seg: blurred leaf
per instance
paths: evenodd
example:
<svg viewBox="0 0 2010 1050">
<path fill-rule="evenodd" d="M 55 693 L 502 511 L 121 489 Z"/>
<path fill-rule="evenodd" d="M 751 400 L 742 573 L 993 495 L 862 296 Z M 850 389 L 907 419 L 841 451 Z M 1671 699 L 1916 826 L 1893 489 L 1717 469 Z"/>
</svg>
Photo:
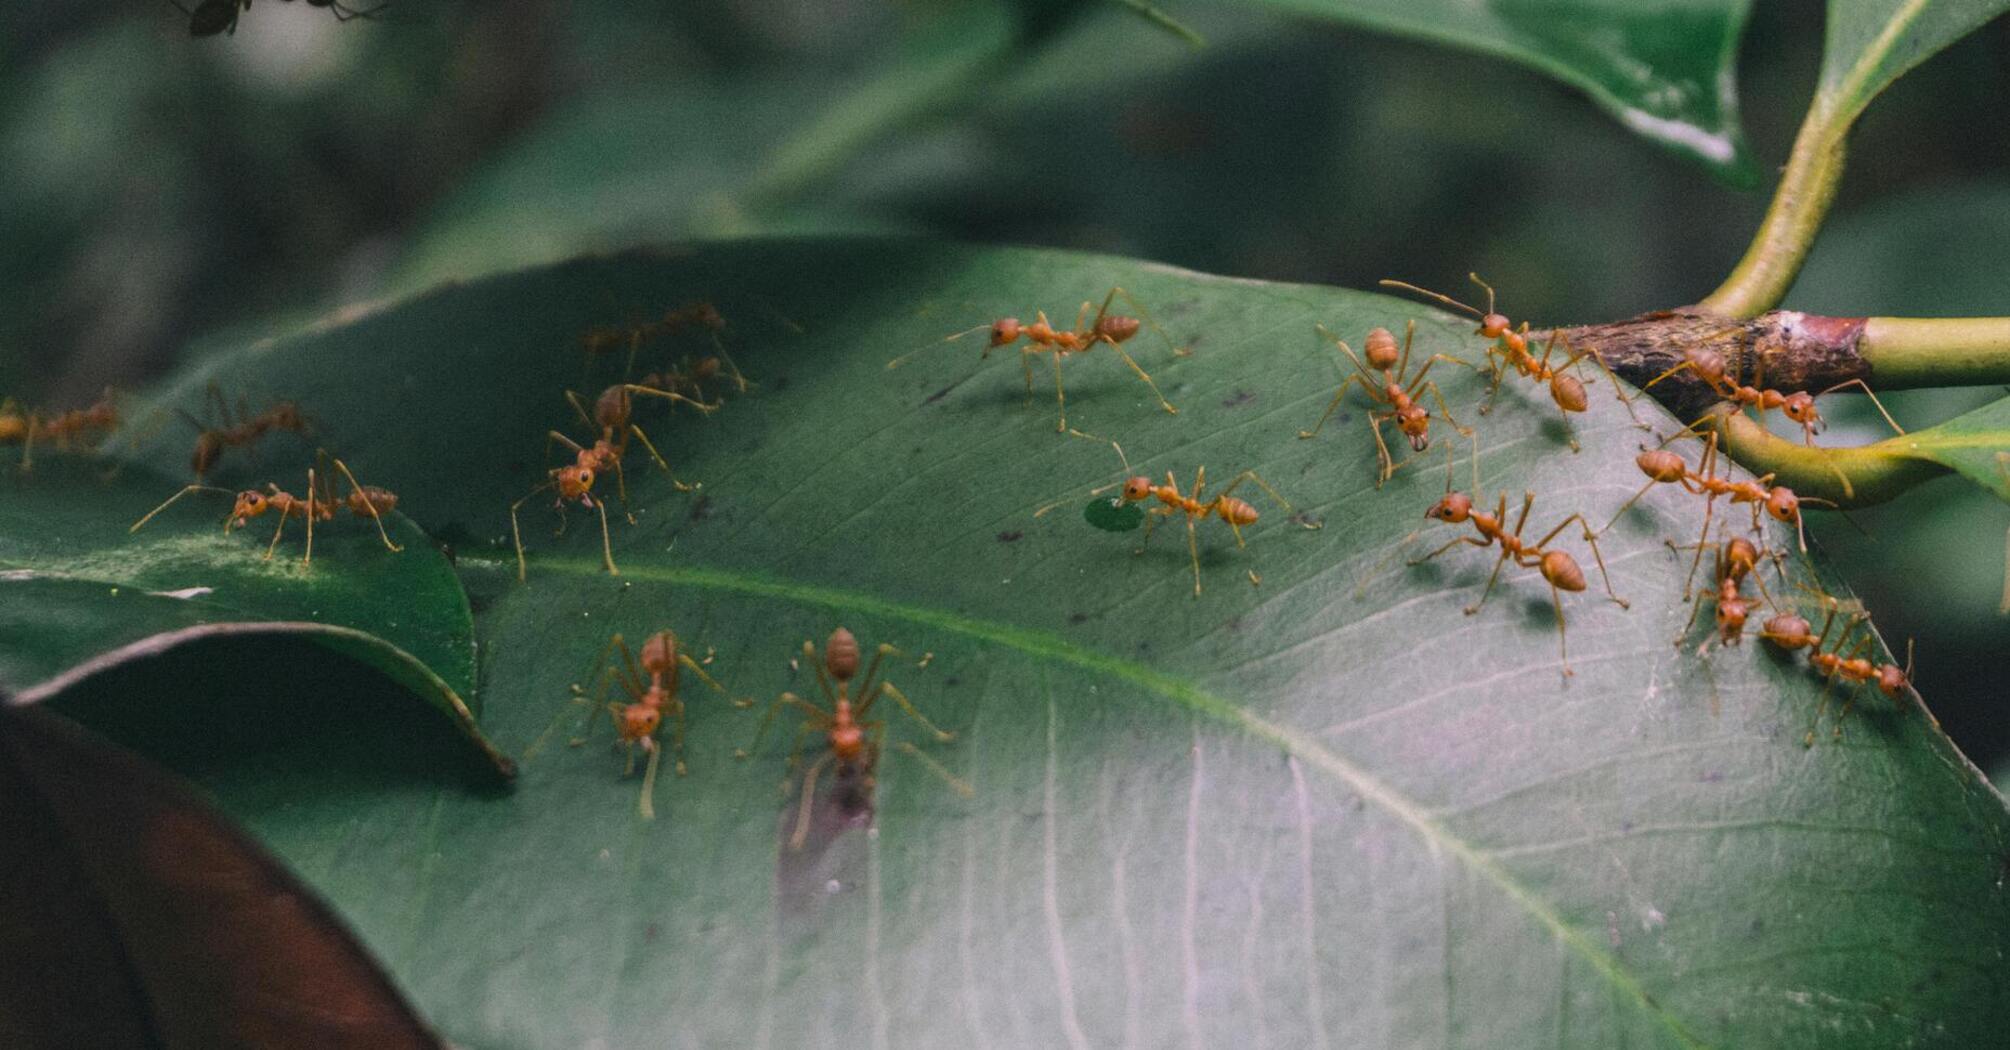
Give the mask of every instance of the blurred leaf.
<svg viewBox="0 0 2010 1050">
<path fill-rule="evenodd" d="M 1830 110 L 1842 125 L 1847 125 L 1881 91 L 1907 71 L 2009 9 L 2010 0 L 1829 0 L 1822 69 L 1816 105 Z"/>
<path fill-rule="evenodd" d="M 2010 503 L 2010 397 L 2006 397 L 1932 427 L 1890 439 L 1884 444 L 1904 451 L 1912 458 L 1928 460 L 1955 470 L 1972 482 L 1994 493 L 2000 499 Z"/>
<path fill-rule="evenodd" d="M 462 698 L 474 694 L 473 628 L 466 597 L 445 558 L 409 520 L 393 512 L 385 525 L 405 549 L 395 554 L 385 550 L 368 522 L 342 519 L 317 529 L 315 559 L 310 567 L 297 559 L 302 529 L 293 522 L 292 540 L 266 561 L 264 530 L 253 527 L 228 536 L 217 526 L 232 505 L 229 492 L 189 494 L 134 534 L 127 528 L 177 489 L 176 483 L 134 468 L 103 477 L 95 463 L 57 456 L 40 458 L 33 473 L 10 471 L 0 478 L 0 679 L 34 700 L 58 691 L 80 678 L 174 648 L 228 636 L 301 636 L 378 667 L 427 700 L 475 745 L 488 751 Z"/>
<path fill-rule="evenodd" d="M 9 863 L 0 866 L 0 1042 L 11 1048 L 269 1047 L 388 1048 L 442 1046 L 326 906 L 177 778 L 45 711 L 8 707 L 0 697 L 0 835 L 8 844 Z"/>
<path fill-rule="evenodd" d="M 1842 745 L 1801 746 L 1824 689 L 1803 664 L 1750 645 L 1700 658 L 1667 644 L 1682 628 L 1685 561 L 1662 542 L 1694 535 L 1700 510 L 1685 493 L 1653 491 L 1600 544 L 1630 612 L 1585 595 L 1567 599 L 1575 679 L 1560 683 L 1552 608 L 1539 579 L 1512 573 L 1480 616 L 1464 617 L 1491 564 L 1476 550 L 1403 568 L 1449 534 L 1420 515 L 1443 491 L 1433 451 L 1381 488 L 1360 399 L 1317 441 L 1295 439 L 1331 396 L 1331 352 L 1312 327 L 1399 326 L 1417 307 L 1373 294 L 1215 278 L 1098 256 L 883 240 L 767 240 L 574 263 L 446 289 L 358 319 L 208 363 L 260 388 L 315 390 L 330 434 L 428 525 L 496 539 L 456 561 L 478 604 L 488 729 L 518 750 L 547 739 L 509 798 L 370 796 L 273 807 L 286 774 L 214 788 L 330 897 L 454 1039 L 472 1045 L 803 1045 L 842 1031 L 915 1045 L 1278 1044 L 1834 1045 L 1839 1021 L 1865 1045 L 1987 1042 L 2003 1029 L 2010 906 L 1997 887 L 2010 833 L 2003 802 L 1925 720 L 1872 694 L 1856 705 Z M 806 849 L 790 849 L 799 796 L 783 790 L 785 743 L 736 763 L 757 719 L 688 681 L 690 775 L 657 784 L 658 821 L 643 822 L 603 723 L 590 749 L 558 747 L 582 722 L 571 692 L 608 636 L 674 628 L 735 696 L 815 691 L 798 647 L 840 625 L 908 651 L 886 673 L 958 739 L 938 746 L 893 710 L 892 740 L 914 742 L 976 788 L 963 800 L 910 755 L 889 750 L 870 796 L 859 782 L 816 796 Z M 725 313 L 727 347 L 759 386 L 707 420 L 651 413 L 640 422 L 700 491 L 681 494 L 647 468 L 629 475 L 636 525 L 614 524 L 618 578 L 602 572 L 597 529 L 554 539 L 530 517 L 530 583 L 517 586 L 506 507 L 540 480 L 545 430 L 572 424 L 559 392 L 582 384 L 577 335 L 619 302 L 645 315 L 703 296 Z M 1180 360 L 1142 336 L 1133 348 L 1182 412 L 1167 416 L 1121 363 L 1098 353 L 1070 361 L 1070 423 L 1121 439 L 1141 472 L 1256 469 L 1326 528 L 1310 532 L 1266 503 L 1243 551 L 1214 522 L 1200 533 L 1204 595 L 1195 601 L 1184 536 L 1147 550 L 1039 506 L 1080 499 L 1117 467 L 1108 447 L 1055 435 L 1052 396 L 1023 394 L 1017 368 L 940 337 L 1005 313 L 1064 312 L 1115 282 L 1132 291 L 1194 356 Z M 1488 491 L 1541 492 L 1536 529 L 1575 511 L 1602 522 L 1633 490 L 1638 432 L 1595 376 L 1576 455 L 1541 391 L 1509 385 L 1480 434 Z M 1422 346 L 1476 357 L 1470 321 L 1424 316 Z M 1455 411 L 1481 397 L 1484 380 L 1453 368 L 1442 380 Z M 137 455 L 175 463 L 183 450 L 161 442 Z M 425 414 L 383 390 L 425 391 Z M 932 346 L 896 372 L 886 360 Z"/>
<path fill-rule="evenodd" d="M 1479 5 L 1458 0 L 1263 0 L 1270 6 L 1496 55 L 1531 66 L 1583 90 L 1630 129 L 1705 164 L 1721 177 L 1742 184 L 1755 183 L 1758 172 L 1746 149 L 1738 117 L 1735 64 L 1749 0 L 1676 0 L 1651 4 L 1627 0 L 1503 0 Z"/>
</svg>

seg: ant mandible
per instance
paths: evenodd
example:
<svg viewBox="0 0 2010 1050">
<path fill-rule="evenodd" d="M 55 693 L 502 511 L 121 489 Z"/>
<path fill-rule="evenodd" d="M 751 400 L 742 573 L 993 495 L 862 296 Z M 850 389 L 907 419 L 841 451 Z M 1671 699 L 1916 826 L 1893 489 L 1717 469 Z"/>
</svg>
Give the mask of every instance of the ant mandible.
<svg viewBox="0 0 2010 1050">
<path fill-rule="evenodd" d="M 249 520 L 271 511 L 278 513 L 278 525 L 264 557 L 270 560 L 282 536 L 287 521 L 298 516 L 305 522 L 307 534 L 302 564 L 311 564 L 315 523 L 332 521 L 338 509 L 347 509 L 354 517 L 370 516 L 386 548 L 395 553 L 404 549 L 390 539 L 380 516 L 395 509 L 400 497 L 385 488 L 361 485 L 341 458 L 331 458 L 334 465 L 346 479 L 351 489 L 347 496 L 334 496 L 327 472 L 308 468 L 306 496 L 296 496 L 269 482 L 264 491 L 249 489 L 237 492 L 230 515 L 225 520 L 225 533 L 248 525 Z M 191 483 L 130 526 L 129 533 L 134 533 L 173 503 L 193 492 L 230 492 L 210 486 Z M 318 462 L 326 454 L 317 454 Z"/>
<path fill-rule="evenodd" d="M 1260 514 L 1250 503 L 1231 495 L 1245 480 L 1255 483 L 1289 515 L 1297 514 L 1292 505 L 1253 469 L 1244 471 L 1212 498 L 1202 499 L 1206 482 L 1204 465 L 1197 468 L 1194 484 L 1188 492 L 1182 493 L 1171 470 L 1167 471 L 1165 484 L 1154 484 L 1149 478 L 1135 473 L 1119 443 L 1070 429 L 1071 436 L 1097 441 L 1106 441 L 1118 454 L 1124 475 L 1120 480 L 1090 491 L 1092 497 L 1113 489 L 1120 489 L 1116 499 L 1124 504 L 1157 501 L 1146 507 L 1145 535 L 1136 553 L 1143 553 L 1159 519 L 1184 516 L 1194 577 L 1194 596 L 1197 600 L 1202 592 L 1196 525 L 1211 516 L 1217 517 L 1231 528 L 1239 548 L 1247 548 L 1241 528 L 1255 524 Z M 1260 585 L 1261 577 L 1252 570 L 1247 573 L 1253 585 Z M 1324 523 L 1299 522 L 1306 529 L 1320 529 Z M 1051 504 L 1035 512 L 1037 518 L 1059 504 Z"/>
<path fill-rule="evenodd" d="M 1496 584 L 1501 568 L 1511 560 L 1520 568 L 1536 567 L 1550 587 L 1559 635 L 1559 650 L 1565 677 L 1574 674 L 1567 662 L 1566 624 L 1560 597 L 1560 591 L 1583 592 L 1588 583 L 1577 561 L 1566 551 L 1549 547 L 1549 543 L 1570 524 L 1577 521 L 1593 553 L 1610 600 L 1624 609 L 1631 606 L 1613 591 L 1595 537 L 1581 513 L 1570 514 L 1533 545 L 1520 539 L 1536 495 L 1527 493 L 1512 532 L 1504 528 L 1508 498 L 1502 494 L 1493 514 L 1474 509 L 1469 494 L 1449 490 L 1444 497 L 1425 512 L 1425 517 L 1456 525 L 1470 522 L 1479 535 L 1458 537 L 1410 564 L 1420 565 L 1464 543 L 1485 549 L 1498 543 L 1500 552 L 1480 599 L 1463 610 L 1468 616 L 1478 613 Z"/>
<path fill-rule="evenodd" d="M 1093 321 L 1089 320 L 1090 302 L 1083 302 L 1073 329 L 1056 329 L 1041 311 L 1032 324 L 1022 324 L 1016 317 L 1007 317 L 944 338 L 947 343 L 975 333 L 989 331 L 988 343 L 980 357 L 987 358 L 992 351 L 1025 340 L 1021 350 L 1026 386 L 1030 398 L 1033 382 L 1031 356 L 1051 354 L 1059 411 L 1057 432 L 1067 432 L 1065 393 L 1062 377 L 1062 362 L 1065 356 L 1090 352 L 1100 345 L 1108 345 L 1148 387 L 1168 414 L 1177 414 L 1177 409 L 1165 399 L 1153 379 L 1120 345 L 1133 337 L 1144 324 L 1150 324 L 1178 357 L 1190 352 L 1175 346 L 1139 303 L 1122 287 L 1111 287 Z M 1109 314 L 1109 308 L 1119 295 L 1139 312 L 1139 317 Z M 917 350 L 889 361 L 886 368 L 894 369 L 922 351 Z"/>
<path fill-rule="evenodd" d="M 1425 378 L 1430 369 L 1438 360 L 1473 368 L 1469 363 L 1441 353 L 1433 353 L 1413 377 L 1405 378 L 1415 329 L 1414 319 L 1408 325 L 1399 354 L 1392 331 L 1379 327 L 1370 330 L 1364 342 L 1365 364 L 1346 343 L 1320 324 L 1315 328 L 1345 354 L 1356 370 L 1346 376 L 1314 428 L 1298 431 L 1300 440 L 1314 437 L 1338 407 L 1348 390 L 1357 383 L 1371 399 L 1389 407 L 1369 414 L 1381 468 L 1376 485 L 1379 489 L 1401 465 L 1393 462 L 1380 429 L 1383 419 L 1393 419 L 1415 454 L 1428 450 L 1430 415 L 1417 400 L 1426 389 L 1437 402 L 1446 423 L 1469 441 L 1475 440 L 1473 431 L 1454 420 L 1436 383 Z M 1370 368 L 1382 374 L 1378 383 Z"/>
<path fill-rule="evenodd" d="M 1474 333 L 1495 341 L 1485 352 L 1492 363 L 1492 381 L 1486 401 L 1478 412 L 1488 414 L 1509 367 L 1528 379 L 1547 384 L 1552 401 L 1566 416 L 1588 410 L 1588 398 L 1583 381 L 1567 371 L 1585 358 L 1590 358 L 1607 377 L 1617 397 L 1626 407 L 1635 424 L 1644 427 L 1623 387 L 1594 348 L 1573 351 L 1560 329 L 1552 331 L 1540 359 L 1533 355 L 1528 346 L 1529 323 L 1524 321 L 1517 328 L 1507 316 L 1497 311 L 1495 290 L 1473 273 L 1468 278 L 1485 290 L 1488 304 L 1484 311 L 1451 297 L 1405 282 L 1385 279 L 1379 282 L 1382 286 L 1401 289 L 1469 314 L 1480 322 Z M 1549 359 L 1561 340 L 1566 358 L 1560 366 L 1550 367 Z M 1573 433 L 1569 440 L 1573 452 L 1581 448 Z"/>
<path fill-rule="evenodd" d="M 1885 409 L 1869 386 L 1861 378 L 1846 380 L 1813 395 L 1803 390 L 1786 394 L 1774 389 L 1743 385 L 1729 379 L 1725 359 L 1716 351 L 1701 347 L 1692 347 L 1684 350 L 1684 360 L 1660 374 L 1643 386 L 1643 391 L 1683 370 L 1694 372 L 1724 400 L 1756 409 L 1762 415 L 1766 410 L 1777 409 L 1803 429 L 1805 444 L 1813 446 L 1813 438 L 1825 426 L 1815 401 L 1819 397 L 1852 385 L 1860 387 L 1869 397 L 1887 423 L 1901 436 L 1905 433 Z"/>
<path fill-rule="evenodd" d="M 722 696 L 731 695 L 683 648 L 674 631 L 665 628 L 650 635 L 641 646 L 640 661 L 617 632 L 600 651 L 586 679 L 593 691 L 590 697 L 582 687 L 574 685 L 572 704 L 585 704 L 589 709 L 587 721 L 571 745 L 584 744 L 598 715 L 604 710 L 617 729 L 617 738 L 626 755 L 623 776 L 632 775 L 636 749 L 648 755 L 638 806 L 641 817 L 654 820 L 654 786 L 662 748 L 658 733 L 666 716 L 676 724 L 670 745 L 678 777 L 689 773 L 683 758 L 687 708 L 680 696 L 680 668 L 689 670 Z M 604 694 L 609 683 L 617 684 L 630 700 L 626 703 L 607 702 Z M 526 761 L 535 753 L 558 723 L 556 719 L 526 752 Z M 735 707 L 751 707 L 752 700 L 733 700 Z M 621 660 L 610 665 L 607 660 L 618 650 Z"/>
<path fill-rule="evenodd" d="M 820 661 L 813 641 L 803 642 L 802 659 L 813 666 L 828 709 L 785 691 L 770 705 L 748 747 L 735 753 L 737 757 L 748 758 L 758 747 L 778 711 L 785 706 L 799 707 L 807 716 L 790 759 L 791 770 L 800 764 L 803 737 L 813 732 L 825 737 L 826 751 L 803 775 L 797 821 L 789 845 L 799 850 L 807 835 L 816 785 L 826 764 L 835 761 L 840 774 L 848 772 L 863 776 L 868 790 L 885 742 L 887 722 L 867 718 L 879 696 L 891 697 L 902 710 L 941 742 L 953 741 L 955 735 L 936 726 L 888 679 L 872 684 L 883 657 L 899 652 L 892 644 L 880 644 L 860 681 L 855 704 L 850 684 L 858 669 L 860 652 L 856 636 L 840 625 L 827 639 Z M 974 794 L 970 785 L 904 740 L 895 746 L 923 763 L 965 798 Z"/>
</svg>

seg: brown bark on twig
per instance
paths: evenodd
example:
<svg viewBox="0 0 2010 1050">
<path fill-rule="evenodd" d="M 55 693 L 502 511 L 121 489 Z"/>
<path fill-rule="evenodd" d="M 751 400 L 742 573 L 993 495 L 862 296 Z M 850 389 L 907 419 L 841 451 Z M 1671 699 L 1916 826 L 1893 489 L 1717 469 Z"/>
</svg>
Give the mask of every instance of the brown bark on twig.
<svg viewBox="0 0 2010 1050">
<path fill-rule="evenodd" d="M 1685 350 L 1699 347 L 1717 351 L 1727 363 L 1727 375 L 1740 383 L 1789 392 L 1803 390 L 1819 392 L 1850 379 L 1871 380 L 1871 369 L 1857 349 L 1867 318 L 1840 318 L 1776 310 L 1745 321 L 1692 311 L 1658 311 L 1622 321 L 1563 328 L 1559 332 L 1574 348 L 1594 350 L 1614 372 L 1639 387 L 1683 362 Z M 1680 371 L 1659 382 L 1650 392 L 1682 419 L 1694 419 L 1721 398 L 1691 370 Z M 1531 344 L 1546 343 L 1551 332 L 1533 333 Z"/>
</svg>

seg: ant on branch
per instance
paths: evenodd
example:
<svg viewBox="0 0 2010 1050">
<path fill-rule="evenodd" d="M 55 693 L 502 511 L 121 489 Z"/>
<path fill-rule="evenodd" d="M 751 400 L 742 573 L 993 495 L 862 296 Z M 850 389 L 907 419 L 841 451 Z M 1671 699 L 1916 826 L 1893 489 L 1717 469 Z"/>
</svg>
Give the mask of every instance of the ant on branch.
<svg viewBox="0 0 2010 1050">
<path fill-rule="evenodd" d="M 1469 363 L 1441 353 L 1433 353 L 1414 375 L 1405 379 L 1416 322 L 1410 322 L 1399 354 L 1392 331 L 1379 327 L 1370 330 L 1364 342 L 1365 364 L 1346 343 L 1320 324 L 1315 328 L 1345 354 L 1356 370 L 1345 379 L 1313 429 L 1299 432 L 1299 439 L 1313 439 L 1340 404 L 1348 390 L 1356 383 L 1374 401 L 1389 406 L 1369 414 L 1381 468 L 1376 485 L 1379 489 L 1401 465 L 1393 462 L 1381 430 L 1382 420 L 1391 418 L 1412 447 L 1413 455 L 1428 450 L 1430 414 L 1417 400 L 1427 390 L 1436 401 L 1447 424 L 1469 441 L 1475 440 L 1473 431 L 1454 420 L 1436 383 L 1425 379 L 1430 369 L 1438 360 L 1473 368 Z M 1374 379 L 1371 369 L 1382 373 L 1379 382 Z"/>
<path fill-rule="evenodd" d="M 176 8 L 189 17 L 189 34 L 193 37 L 213 36 L 219 33 L 234 35 L 240 12 L 249 10 L 252 0 L 200 0 L 193 9 L 183 6 L 179 0 L 169 0 Z M 388 2 L 361 10 L 349 7 L 336 0 L 306 0 L 309 7 L 329 8 L 340 23 L 357 18 L 371 18 L 388 6 Z"/>
<path fill-rule="evenodd" d="M 1492 365 L 1492 385 L 1479 414 L 1488 414 L 1509 367 L 1522 376 L 1546 384 L 1552 400 L 1564 415 L 1583 412 L 1589 407 L 1585 383 L 1569 370 L 1588 357 L 1607 375 L 1617 398 L 1624 404 L 1637 425 L 1644 427 L 1623 387 L 1594 348 L 1573 351 L 1560 329 L 1552 332 L 1540 359 L 1532 354 L 1528 345 L 1529 322 L 1523 321 L 1517 329 L 1507 315 L 1497 312 L 1495 290 L 1473 273 L 1469 278 L 1487 292 L 1487 306 L 1484 311 L 1445 295 L 1405 282 L 1385 279 L 1379 282 L 1382 286 L 1401 289 L 1464 312 L 1480 321 L 1476 333 L 1495 342 L 1485 351 Z M 1552 367 L 1548 361 L 1561 340 L 1566 358 L 1561 365 Z M 1568 439 L 1573 452 L 1581 449 L 1574 433 Z"/>
<path fill-rule="evenodd" d="M 22 407 L 11 399 L 0 400 L 0 444 L 20 443 L 24 446 L 21 468 L 24 472 L 33 470 L 33 448 L 37 439 L 53 440 L 59 449 L 66 450 L 78 444 L 88 445 L 94 437 L 101 438 L 117 428 L 121 418 L 111 390 L 107 389 L 97 402 L 83 408 L 70 409 L 49 418 Z"/>
<path fill-rule="evenodd" d="M 676 724 L 670 744 L 677 776 L 688 775 L 683 756 L 687 708 L 680 696 L 680 667 L 691 671 L 721 696 L 731 696 L 681 645 L 674 632 L 665 628 L 650 635 L 643 643 L 639 661 L 618 632 L 601 649 L 586 679 L 593 692 L 574 684 L 571 704 L 585 704 L 590 710 L 579 736 L 569 742 L 574 746 L 584 744 L 596 718 L 604 709 L 616 728 L 618 742 L 626 754 L 623 776 L 632 775 L 637 748 L 648 754 L 638 807 L 643 819 L 655 819 L 654 786 L 662 748 L 659 733 L 666 715 Z M 630 699 L 627 703 L 606 702 L 605 695 L 609 683 L 617 684 Z M 526 753 L 526 760 L 540 748 L 558 722 L 556 718 Z M 735 707 L 751 707 L 751 700 L 733 700 Z M 621 660 L 610 665 L 609 658 L 618 650 Z"/>
<path fill-rule="evenodd" d="M 198 432 L 191 458 L 191 467 L 198 481 L 202 480 L 228 448 L 252 448 L 268 433 L 282 430 L 305 436 L 310 432 L 309 422 L 296 403 L 289 400 L 277 401 L 255 415 L 250 413 L 245 402 L 241 398 L 234 414 L 217 385 L 213 382 L 206 387 L 204 415 L 222 425 L 214 427 L 179 408 L 176 412 Z"/>
<path fill-rule="evenodd" d="M 1470 522 L 1479 536 L 1461 536 L 1409 564 L 1414 566 L 1427 562 L 1464 543 L 1484 549 L 1498 544 L 1500 551 L 1480 600 L 1464 608 L 1465 615 L 1476 614 L 1490 595 L 1504 565 L 1511 561 L 1521 568 L 1537 568 L 1551 590 L 1559 635 L 1559 650 L 1565 677 L 1574 674 L 1567 662 L 1566 623 L 1559 592 L 1584 592 L 1588 581 L 1575 559 L 1566 551 L 1548 546 L 1572 521 L 1578 523 L 1593 554 L 1609 599 L 1624 609 L 1631 606 L 1613 591 L 1595 536 L 1581 513 L 1572 513 L 1532 545 L 1521 538 L 1536 495 L 1528 492 L 1512 531 L 1506 529 L 1507 497 L 1503 493 L 1493 514 L 1474 509 L 1470 495 L 1448 489 L 1445 496 L 1425 512 L 1425 517 L 1456 525 Z"/>
<path fill-rule="evenodd" d="M 1701 347 L 1692 347 L 1684 351 L 1684 360 L 1660 374 L 1643 386 L 1645 390 L 1681 371 L 1688 370 L 1698 376 L 1724 400 L 1756 409 L 1761 416 L 1768 409 L 1779 409 L 1788 419 L 1802 426 L 1805 444 L 1812 446 L 1814 436 L 1822 431 L 1824 424 L 1816 403 L 1818 397 L 1852 385 L 1862 388 L 1888 424 L 1901 436 L 1905 433 L 1885 409 L 1869 386 L 1860 378 L 1846 380 L 1816 394 L 1800 391 L 1789 393 L 1738 384 L 1729 378 L 1724 358 L 1716 351 Z"/>
<path fill-rule="evenodd" d="M 785 706 L 797 707 L 807 714 L 789 761 L 791 771 L 800 765 L 804 737 L 814 732 L 825 737 L 826 752 L 804 773 L 796 825 L 790 840 L 791 849 L 800 849 L 807 837 L 816 784 L 826 764 L 836 761 L 839 776 L 850 774 L 862 777 L 867 791 L 871 790 L 875 770 L 884 747 L 887 725 L 884 720 L 867 720 L 873 705 L 880 696 L 889 697 L 939 742 L 950 742 L 956 735 L 935 725 L 888 679 L 872 684 L 883 657 L 899 651 L 885 642 L 878 647 L 859 685 L 855 707 L 850 684 L 858 669 L 860 652 L 856 638 L 841 625 L 829 635 L 820 661 L 813 641 L 803 642 L 802 659 L 813 666 L 828 709 L 785 691 L 770 705 L 748 747 L 735 753 L 744 760 L 756 750 L 779 710 Z M 960 796 L 971 797 L 973 788 L 910 743 L 903 741 L 895 745 L 945 780 Z"/>
<path fill-rule="evenodd" d="M 386 548 L 395 553 L 404 549 L 389 538 L 381 516 L 395 509 L 400 497 L 385 488 L 362 485 L 342 460 L 317 453 L 317 464 L 329 458 L 351 487 L 347 496 L 335 496 L 328 471 L 308 468 L 306 496 L 296 496 L 269 482 L 264 491 L 249 489 L 237 492 L 231 512 L 224 523 L 226 533 L 248 525 L 249 520 L 271 511 L 278 514 L 278 525 L 264 557 L 269 561 L 282 537 L 287 521 L 298 516 L 305 522 L 307 535 L 302 565 L 311 564 L 315 523 L 332 521 L 338 509 L 347 509 L 354 517 L 370 516 Z M 130 526 L 129 533 L 136 532 L 169 506 L 193 492 L 217 492 L 229 494 L 229 490 L 198 484 L 189 484 Z"/>
<path fill-rule="evenodd" d="M 1121 287 L 1112 287 L 1092 321 L 1088 319 L 1092 303 L 1084 301 L 1073 329 L 1056 329 L 1041 311 L 1032 324 L 1022 324 L 1016 317 L 1007 317 L 945 337 L 945 344 L 975 333 L 989 331 L 989 341 L 980 358 L 987 358 L 992 351 L 1024 341 L 1021 351 L 1027 390 L 1030 398 L 1033 382 L 1031 357 L 1040 354 L 1051 355 L 1060 415 L 1056 431 L 1067 432 L 1065 393 L 1062 377 L 1062 361 L 1069 355 L 1088 353 L 1100 345 L 1108 345 L 1149 388 L 1167 413 L 1176 415 L 1178 410 L 1164 398 L 1153 379 L 1120 345 L 1135 336 L 1143 325 L 1149 324 L 1176 356 L 1186 356 L 1191 352 L 1175 346 L 1138 301 Z M 1139 317 L 1109 314 L 1109 308 L 1119 295 L 1139 312 Z M 886 367 L 894 370 L 928 346 L 889 361 Z"/>
<path fill-rule="evenodd" d="M 1147 477 L 1135 473 L 1119 443 L 1070 429 L 1071 436 L 1097 441 L 1107 441 L 1119 457 L 1124 476 L 1118 481 L 1090 491 L 1092 498 L 1114 488 L 1120 490 L 1115 500 L 1124 505 L 1147 502 L 1144 538 L 1136 552 L 1142 554 L 1159 519 L 1184 516 L 1194 577 L 1194 598 L 1199 599 L 1202 589 L 1195 524 L 1214 515 L 1231 528 L 1239 548 L 1247 548 L 1241 529 L 1256 523 L 1260 513 L 1249 503 L 1231 495 L 1245 480 L 1255 483 L 1290 516 L 1297 514 L 1291 504 L 1254 470 L 1245 470 L 1212 498 L 1202 499 L 1205 483 L 1205 466 L 1198 467 L 1192 489 L 1182 494 L 1170 469 L 1163 485 L 1156 485 Z M 1260 585 L 1261 577 L 1251 569 L 1247 572 L 1252 585 Z M 1299 522 L 1306 529 L 1320 529 L 1324 523 Z M 1058 504 L 1050 504 L 1034 513 L 1038 518 Z"/>
</svg>

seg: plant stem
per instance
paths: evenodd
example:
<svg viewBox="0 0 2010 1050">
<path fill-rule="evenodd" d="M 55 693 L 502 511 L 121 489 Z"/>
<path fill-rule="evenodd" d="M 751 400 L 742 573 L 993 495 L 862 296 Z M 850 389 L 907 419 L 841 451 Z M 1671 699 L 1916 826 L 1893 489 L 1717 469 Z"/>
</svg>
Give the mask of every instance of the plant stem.
<svg viewBox="0 0 2010 1050">
<path fill-rule="evenodd" d="M 1902 318 L 1876 317 L 1867 319 L 1856 349 L 1871 369 L 1872 386 L 1882 389 L 2010 384 L 2010 317 L 1964 318 Z"/>
<path fill-rule="evenodd" d="M 1818 96 L 1801 128 L 1767 214 L 1742 260 L 1721 286 L 1696 306 L 1704 312 L 1737 318 L 1750 318 L 1778 305 L 1792 285 L 1821 226 L 1832 201 L 1844 167 L 1845 142 L 1852 115 L 1840 113 Z"/>
<path fill-rule="evenodd" d="M 1888 501 L 1925 481 L 1950 472 L 1947 467 L 1913 455 L 1904 435 L 1861 447 L 1839 448 L 1813 447 L 1782 438 L 1744 414 L 1723 407 L 1708 418 L 1733 459 L 1755 473 L 1773 475 L 1772 483 L 1792 488 L 1798 495 L 1831 501 L 1846 509 Z"/>
</svg>

